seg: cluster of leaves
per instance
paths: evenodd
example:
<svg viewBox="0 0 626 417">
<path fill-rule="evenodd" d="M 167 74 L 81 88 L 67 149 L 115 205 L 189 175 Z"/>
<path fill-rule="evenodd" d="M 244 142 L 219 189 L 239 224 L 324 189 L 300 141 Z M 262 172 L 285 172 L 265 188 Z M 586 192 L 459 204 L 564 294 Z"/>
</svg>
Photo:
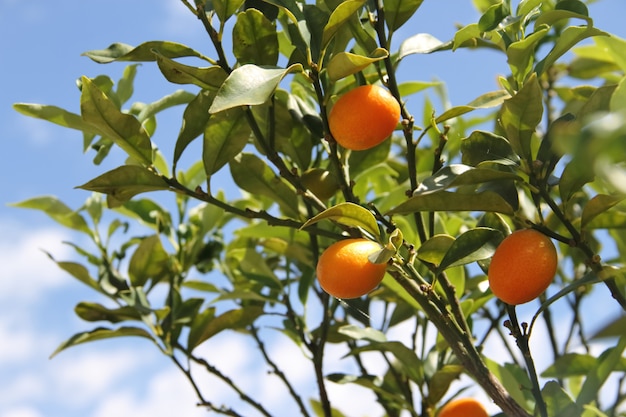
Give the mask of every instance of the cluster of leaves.
<svg viewBox="0 0 626 417">
<path fill-rule="evenodd" d="M 622 309 L 626 309 L 626 282 L 620 260 L 626 252 L 624 190 L 626 134 L 626 42 L 594 27 L 585 4 L 577 0 L 547 1 L 523 0 L 514 9 L 508 1 L 475 0 L 481 20 L 462 28 L 446 43 L 420 32 L 403 40 L 397 52 L 389 50 L 394 36 L 419 10 L 422 0 L 327 0 L 312 4 L 295 0 L 197 0 L 194 5 L 182 0 L 213 42 L 216 59 L 175 42 L 151 41 L 135 47 L 119 43 L 84 54 L 97 63 L 154 62 L 169 83 L 186 85 L 193 92 L 178 90 L 153 103 L 129 103 L 138 66 L 130 64 L 117 84 L 106 76 L 80 78 L 80 115 L 51 105 L 16 104 L 17 111 L 83 132 L 84 148 L 96 151 L 94 162 L 100 165 L 114 145 L 126 152 L 127 162 L 78 187 L 94 192 L 82 207 L 74 211 L 55 197 L 37 197 L 15 205 L 41 210 L 63 225 L 89 236 L 94 250 L 74 246 L 86 263 L 55 261 L 57 265 L 104 297 L 103 303 L 81 302 L 75 313 L 85 321 L 110 323 L 70 337 L 55 353 L 78 344 L 111 337 L 137 336 L 149 339 L 187 375 L 203 406 L 222 414 L 239 415 L 235 408 L 212 402 L 194 380 L 191 370 L 200 367 L 233 389 L 247 405 L 263 416 L 272 413 L 196 349 L 224 330 L 239 330 L 254 340 L 271 373 L 281 381 L 303 415 L 340 415 L 328 398 L 327 381 L 358 384 L 373 392 L 386 415 L 433 415 L 461 373 L 471 376 L 508 416 L 617 416 L 626 396 L 621 384 L 614 402 L 600 403 L 601 389 L 611 372 L 625 370 L 623 318 L 596 336 L 618 338 L 616 345 L 594 358 L 590 346 L 594 340 L 584 331 L 581 303 L 598 284 L 605 286 Z M 351 152 L 337 146 L 328 130 L 326 114 L 336 96 L 362 83 L 383 83 L 399 101 L 437 85 L 432 81 L 398 80 L 396 71 L 416 54 L 449 53 L 460 48 L 497 50 L 509 65 L 510 74 L 500 77 L 501 90 L 486 93 L 472 102 L 437 111 L 427 99 L 419 118 L 404 104 L 397 134 L 372 150 Z M 485 285 L 489 260 L 497 244 L 512 228 L 534 227 L 558 241 L 563 262 L 554 285 L 528 325 L 519 323 L 514 309 L 495 300 Z M 314 281 L 314 268 L 321 249 L 343 236 L 366 236 L 385 245 L 380 261 L 391 264 L 382 286 L 367 298 L 346 302 L 329 298 Z M 297 391 L 265 343 L 263 330 L 272 327 L 306 352 L 319 396 L 307 401 Z M 186 106 L 170 163 L 153 141 L 158 113 L 178 105 Z M 553 364 L 541 374 L 549 381 L 541 386 L 528 343 L 536 319 L 544 320 L 549 330 Z M 337 191 L 324 202 L 302 182 L 302 174 L 311 168 L 327 170 L 337 181 Z M 359 374 L 340 374 L 324 368 L 324 352 L 329 344 L 344 344 Z M 571 332 L 559 341 L 550 306 L 555 302 L 571 311 Z M 215 190 L 214 174 L 226 169 L 242 196 L 234 200 Z M 600 260 L 596 230 L 605 230 L 617 248 L 615 259 Z M 508 358 L 486 358 L 480 346 L 496 338 L 510 353 Z M 375 352 L 388 369 L 382 375 L 370 375 L 362 359 L 367 352 Z M 202 141 L 202 158 L 183 169 L 178 166 L 190 143 Z M 153 191 L 171 191 L 175 202 L 172 209 L 142 194 Z M 405 325 L 413 332 L 407 342 L 388 340 L 387 331 Z M 232 54 L 225 52 L 223 40 L 227 28 L 232 28 Z M 120 215 L 103 225 L 107 208 Z M 133 235 L 115 249 L 112 242 L 129 234 Z M 426 337 L 434 325 L 440 335 L 434 340 Z M 578 343 L 587 350 L 574 354 L 571 346 Z M 571 86 L 573 80 L 594 80 L 588 84 Z M 505 317 L 511 337 L 501 330 Z M 573 59 L 565 64 L 561 59 L 572 51 Z M 189 58 L 202 61 L 200 66 L 188 65 Z"/>
</svg>

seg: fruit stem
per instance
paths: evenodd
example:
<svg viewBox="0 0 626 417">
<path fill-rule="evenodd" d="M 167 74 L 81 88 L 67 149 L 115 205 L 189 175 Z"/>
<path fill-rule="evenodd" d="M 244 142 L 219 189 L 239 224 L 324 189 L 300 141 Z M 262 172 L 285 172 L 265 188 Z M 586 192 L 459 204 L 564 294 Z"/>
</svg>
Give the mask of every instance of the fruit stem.
<svg viewBox="0 0 626 417">
<path fill-rule="evenodd" d="M 548 417 L 547 407 L 542 395 L 534 361 L 531 354 L 529 344 L 529 336 L 526 325 L 522 331 L 516 315 L 515 306 L 506 304 L 506 308 L 509 316 L 510 321 L 505 326 L 511 331 L 511 335 L 515 338 L 518 347 L 522 353 L 530 380 L 532 385 L 532 392 L 536 402 L 536 406 L 538 409 L 541 417 Z"/>
</svg>

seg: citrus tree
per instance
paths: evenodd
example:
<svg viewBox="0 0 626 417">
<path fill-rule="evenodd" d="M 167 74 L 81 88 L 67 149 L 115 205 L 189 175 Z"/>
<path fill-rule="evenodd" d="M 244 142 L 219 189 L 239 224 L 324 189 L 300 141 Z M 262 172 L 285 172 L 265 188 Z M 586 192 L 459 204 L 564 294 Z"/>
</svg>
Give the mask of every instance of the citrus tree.
<svg viewBox="0 0 626 417">
<path fill-rule="evenodd" d="M 82 132 L 84 149 L 95 153 L 94 164 L 101 164 L 114 146 L 125 152 L 126 162 L 77 187 L 92 192 L 81 207 L 71 208 L 55 197 L 36 197 L 14 205 L 43 211 L 63 226 L 89 238 L 90 246 L 72 245 L 82 262 L 52 259 L 61 269 L 92 289 L 99 298 L 76 305 L 76 315 L 95 326 L 68 338 L 53 354 L 79 344 L 115 337 L 140 337 L 152 342 L 187 378 L 204 408 L 221 415 L 281 415 L 239 384 L 237 375 L 226 375 L 209 351 L 213 337 L 233 330 L 251 339 L 268 370 L 267 380 L 282 387 L 301 415 L 341 416 L 328 395 L 336 384 L 355 384 L 374 394 L 381 415 L 435 416 L 445 403 L 475 385 L 507 416 L 626 416 L 624 380 L 626 336 L 624 316 L 589 331 L 597 306 L 585 303 L 589 299 L 625 310 L 626 193 L 626 41 L 596 28 L 583 0 L 473 1 L 481 19 L 457 30 L 453 38 L 443 41 L 423 32 L 393 42 L 400 28 L 408 29 L 423 0 L 326 0 L 313 3 L 295 0 L 182 0 L 191 21 L 203 26 L 212 47 L 201 52 L 175 42 L 151 41 L 134 46 L 118 43 L 84 54 L 97 63 L 128 64 L 117 82 L 105 75 L 79 78 L 80 115 L 51 105 L 19 103 L 16 111 Z M 438 109 L 423 91 L 449 102 L 440 83 L 399 76 L 415 54 L 451 54 L 462 48 L 497 52 L 510 72 L 498 75 L 499 90 L 486 92 L 469 103 L 454 103 Z M 283 337 L 298 347 L 310 367 L 310 382 L 317 394 L 301 393 L 268 340 Z M 139 61 L 156 65 L 174 92 L 154 102 L 130 101 Z M 179 133 L 171 154 L 163 154 L 156 135 L 158 115 L 175 106 L 184 106 Z M 222 404 L 198 378 L 204 371 L 239 395 L 236 404 Z M 334 370 L 324 355 L 340 346 L 355 372 Z M 477 415 L 486 415 L 474 399 L 451 402 L 442 415 L 466 415 L 450 410 L 471 407 Z M 400 328 L 406 337 L 390 338 Z M 536 341 L 537 327 L 547 329 Z"/>
</svg>

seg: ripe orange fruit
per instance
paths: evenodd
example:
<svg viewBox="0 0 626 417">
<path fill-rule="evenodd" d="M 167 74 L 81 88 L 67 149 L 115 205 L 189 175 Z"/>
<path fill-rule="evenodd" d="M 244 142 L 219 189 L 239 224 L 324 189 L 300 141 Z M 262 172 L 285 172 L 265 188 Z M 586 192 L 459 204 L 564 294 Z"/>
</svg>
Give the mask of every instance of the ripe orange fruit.
<svg viewBox="0 0 626 417">
<path fill-rule="evenodd" d="M 437 417 L 490 417 L 486 410 L 480 402 L 473 398 L 458 398 L 449 402 L 443 406 L 437 415 Z"/>
<path fill-rule="evenodd" d="M 511 305 L 523 304 L 534 299 L 546 290 L 552 281 L 556 273 L 558 258 L 555 247 L 550 238 L 533 229 L 518 230 L 507 237 L 500 243 L 493 256 L 488 271 L 489 284 L 493 294 L 501 300 Z"/>
<path fill-rule="evenodd" d="M 381 143 L 392 134 L 399 120 L 400 114 L 400 106 L 397 100 L 384 88 L 374 85 L 365 85 L 354 89 L 341 96 L 335 103 L 331 109 L 328 118 L 330 132 L 336 141 L 345 148 L 353 150 L 363 150 L 371 148 Z"/>
<path fill-rule="evenodd" d="M 321 200 L 327 200 L 333 196 L 339 189 L 339 182 L 331 172 L 320 168 L 313 168 L 303 173 L 301 177 L 301 180 L 304 186 L 314 194 Z"/>
<path fill-rule="evenodd" d="M 363 238 L 357 238 L 337 241 L 328 247 L 321 255 L 318 261 L 316 271 L 318 280 L 321 286 L 328 294 L 341 299 L 348 299 L 361 297 L 377 287 L 383 278 L 386 270 L 386 264 L 376 264 L 369 261 L 368 256 L 380 250 L 381 246 L 377 243 Z"/>
</svg>

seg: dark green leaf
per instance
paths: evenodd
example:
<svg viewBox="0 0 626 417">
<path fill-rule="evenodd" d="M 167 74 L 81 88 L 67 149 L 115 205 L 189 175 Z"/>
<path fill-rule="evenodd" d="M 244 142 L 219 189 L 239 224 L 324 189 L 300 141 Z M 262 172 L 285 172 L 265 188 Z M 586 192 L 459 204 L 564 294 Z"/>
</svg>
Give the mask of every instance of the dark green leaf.
<svg viewBox="0 0 626 417">
<path fill-rule="evenodd" d="M 259 11 L 255 9 L 249 9 L 237 15 L 237 20 L 233 28 L 233 52 L 239 64 L 251 64 L 273 66 L 277 64 L 278 58 L 278 39 L 275 24 L 270 21 Z"/>
<path fill-rule="evenodd" d="M 81 112 L 84 121 L 90 124 L 103 135 L 111 139 L 131 157 L 142 164 L 148 165 L 152 164 L 152 146 L 149 136 L 139 121 L 134 116 L 120 112 L 116 106 L 88 77 L 82 77 Z"/>
<path fill-rule="evenodd" d="M 295 218 L 299 217 L 297 195 L 294 189 L 287 184 L 281 177 L 277 176 L 267 164 L 257 156 L 249 153 L 241 153 L 229 162 L 232 177 L 236 184 L 241 188 L 255 195 L 263 195 L 269 197 L 278 204 L 285 214 Z"/>
<path fill-rule="evenodd" d="M 153 340 L 152 336 L 145 329 L 134 327 L 122 327 L 115 329 L 100 327 L 93 330 L 76 334 L 66 341 L 61 344 L 51 355 L 50 358 L 55 356 L 62 351 L 70 347 L 89 342 L 111 338 L 132 336 L 145 338 Z"/>
<path fill-rule="evenodd" d="M 417 257 L 421 260 L 435 265 L 439 265 L 447 252 L 454 242 L 455 240 L 451 235 L 438 234 L 431 237 L 420 245 L 417 250 Z"/>
<path fill-rule="evenodd" d="M 446 364 L 436 371 L 432 377 L 428 380 L 428 401 L 434 404 L 438 403 L 448 391 L 452 382 L 458 379 L 464 370 L 463 365 Z"/>
<path fill-rule="evenodd" d="M 463 164 L 473 166 L 477 166 L 483 162 L 493 162 L 504 165 L 519 165 L 519 158 L 512 148 L 509 142 L 503 137 L 490 132 L 478 130 L 471 133 L 470 136 L 462 140 L 461 144 L 462 160 Z"/>
<path fill-rule="evenodd" d="M 173 163 L 175 168 L 183 152 L 192 141 L 205 131 L 206 126 L 210 116 L 208 109 L 211 105 L 216 94 L 211 90 L 201 90 L 194 99 L 190 101 L 185 110 L 183 116 L 183 122 L 175 146 Z"/>
<path fill-rule="evenodd" d="M 515 96 L 505 101 L 502 107 L 501 116 L 501 123 L 506 133 L 507 138 L 513 149 L 520 157 L 527 159 L 531 158 L 531 137 L 542 118 L 543 112 L 543 93 L 538 80 L 536 74 L 532 74 Z"/>
<path fill-rule="evenodd" d="M 402 215 L 425 211 L 476 211 L 495 212 L 512 215 L 514 211 L 510 204 L 505 201 L 499 194 L 489 191 L 468 194 L 457 192 L 440 191 L 432 193 L 415 195 L 386 213 L 387 215 L 398 214 Z"/>
<path fill-rule="evenodd" d="M 272 95 L 285 75 L 291 72 L 300 72 L 304 69 L 299 63 L 291 66 L 286 69 L 272 69 L 264 68 L 251 64 L 246 64 L 235 69 L 227 78 L 218 92 L 209 110 L 212 114 L 235 107 L 247 105 L 259 105 L 265 103 Z"/>
<path fill-rule="evenodd" d="M 478 26 L 481 32 L 488 32 L 496 29 L 499 25 L 506 17 L 510 15 L 509 2 L 505 1 L 499 1 L 488 8 L 479 19 Z"/>
<path fill-rule="evenodd" d="M 196 85 L 204 89 L 218 90 L 228 76 L 220 66 L 200 67 L 190 66 L 178 62 L 168 58 L 156 51 L 155 50 L 156 61 L 161 72 L 168 81 L 177 84 L 191 84 Z"/>
<path fill-rule="evenodd" d="M 506 51 L 508 64 L 512 71 L 513 76 L 518 85 L 522 85 L 532 68 L 536 48 L 548 33 L 548 29 L 544 28 L 535 32 L 523 39 L 510 44 Z"/>
<path fill-rule="evenodd" d="M 478 227 L 467 231 L 454 240 L 437 269 L 440 273 L 447 268 L 463 265 L 488 258 L 492 256 L 503 237 L 502 233 L 498 230 L 482 227 Z"/>
<path fill-rule="evenodd" d="M 398 368 L 412 380 L 418 383 L 423 383 L 423 369 L 422 362 L 417 356 L 415 352 L 400 342 L 394 341 L 387 341 L 385 342 L 373 342 L 367 345 L 353 349 L 350 354 L 355 355 L 363 352 L 376 351 L 384 351 L 392 353 L 394 355 L 401 365 L 402 366 Z"/>
<path fill-rule="evenodd" d="M 376 237 L 380 236 L 379 228 L 374 216 L 370 211 L 363 207 L 353 203 L 345 202 L 336 205 L 325 210 L 309 220 L 302 226 L 303 229 L 316 223 L 322 220 L 331 220 L 343 225 L 351 227 L 359 227 Z"/>
<path fill-rule="evenodd" d="M 163 247 L 159 235 L 153 235 L 143 239 L 131 257 L 128 267 L 128 273 L 131 283 L 136 286 L 142 286 L 151 278 L 154 284 L 159 281 L 170 272 L 169 264 L 170 260 L 168 254 Z"/>
<path fill-rule="evenodd" d="M 424 1 L 422 0 L 384 0 L 383 4 L 385 15 L 385 20 L 390 32 L 394 32 L 398 29 L 411 18 Z"/>
<path fill-rule="evenodd" d="M 200 53 L 184 45 L 175 42 L 161 41 L 152 41 L 141 44 L 136 47 L 121 43 L 114 43 L 107 48 L 102 50 L 91 50 L 82 54 L 99 63 L 107 63 L 115 61 L 151 62 L 157 60 L 153 52 L 156 49 L 159 53 L 168 58 L 191 57 L 197 57 L 205 59 Z"/>
<path fill-rule="evenodd" d="M 141 315 L 134 308 L 127 306 L 120 307 L 112 309 L 106 307 L 98 303 L 84 302 L 80 302 L 75 308 L 75 312 L 81 319 L 92 322 L 99 321 L 108 321 L 112 323 L 116 323 L 129 320 L 141 320 Z"/>
<path fill-rule="evenodd" d="M 415 191 L 413 195 L 418 195 L 427 194 L 442 190 L 461 186 L 481 184 L 494 181 L 501 181 L 522 180 L 522 178 L 511 172 L 501 171 L 488 168 L 474 168 L 467 165 L 457 164 L 451 164 L 445 166 L 430 177 L 425 178 Z"/>
<path fill-rule="evenodd" d="M 58 223 L 68 228 L 86 233 L 91 235 L 91 231 L 86 221 L 82 215 L 70 208 L 57 198 L 52 196 L 42 196 L 33 198 L 21 202 L 9 204 L 14 207 L 33 209 L 38 210 L 43 212 Z"/>
<path fill-rule="evenodd" d="M 170 189 L 167 182 L 160 176 L 148 169 L 134 165 L 125 165 L 107 172 L 96 178 L 78 187 L 82 189 L 103 193 L 112 197 L 116 200 L 116 204 L 111 204 L 111 200 L 109 200 L 109 206 L 111 207 L 120 205 L 131 198 L 135 195 L 145 192 Z"/>
<path fill-rule="evenodd" d="M 240 108 L 234 108 L 212 115 L 209 120 L 204 133 L 203 156 L 202 154 L 205 171 L 208 178 L 210 177 L 227 163 L 242 152 L 249 139 L 251 131 L 246 119 L 244 111 Z"/>
<path fill-rule="evenodd" d="M 578 152 L 576 156 L 565 165 L 559 183 L 559 190 L 561 198 L 564 202 L 567 201 L 586 184 L 594 180 L 595 176 L 593 164 L 593 156 Z"/>
<path fill-rule="evenodd" d="M 257 318 L 263 314 L 263 307 L 259 306 L 249 306 L 227 311 L 216 317 L 207 314 L 206 320 L 202 320 L 197 323 L 194 321 L 192 328 L 194 334 L 193 341 L 190 334 L 189 346 L 190 350 L 219 333 L 225 330 L 241 330 L 252 324 Z"/>
<path fill-rule="evenodd" d="M 596 357 L 588 354 L 570 353 L 566 353 L 555 360 L 555 362 L 542 372 L 540 376 L 547 378 L 568 378 L 576 376 L 585 376 L 593 369 L 596 363 L 597 359 Z"/>
<path fill-rule="evenodd" d="M 101 291 L 101 288 L 98 283 L 90 274 L 88 269 L 84 265 L 77 263 L 73 262 L 61 261 L 56 261 L 51 254 L 46 252 L 46 253 L 57 265 L 60 268 L 81 282 L 85 284 L 91 288 L 97 291 Z"/>
</svg>

